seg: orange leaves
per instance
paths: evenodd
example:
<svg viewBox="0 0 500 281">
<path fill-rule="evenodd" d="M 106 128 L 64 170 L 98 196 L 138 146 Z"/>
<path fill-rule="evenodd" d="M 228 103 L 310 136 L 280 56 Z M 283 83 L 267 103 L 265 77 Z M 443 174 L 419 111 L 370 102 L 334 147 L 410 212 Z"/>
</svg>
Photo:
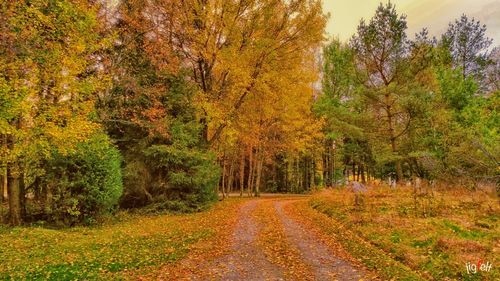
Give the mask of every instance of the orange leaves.
<svg viewBox="0 0 500 281">
<path fill-rule="evenodd" d="M 287 280 L 313 280 L 313 275 L 311 269 L 302 259 L 298 250 L 291 245 L 288 241 L 283 226 L 278 217 L 274 208 L 273 201 L 269 200 L 261 203 L 259 208 L 256 210 L 255 217 L 260 223 L 263 229 L 258 238 L 257 244 L 263 248 L 268 259 L 284 268 Z"/>
<path fill-rule="evenodd" d="M 314 54 L 322 42 L 326 17 L 321 10 L 321 1 L 300 0 L 291 2 L 270 0 L 254 1 L 221 1 L 215 0 L 199 1 L 189 0 L 185 1 L 158 0 L 154 1 L 131 1 L 129 6 L 124 6 L 124 19 L 134 29 L 145 32 L 144 40 L 138 43 L 160 73 L 174 73 L 187 68 L 192 79 L 198 86 L 199 91 L 194 97 L 200 119 L 206 120 L 206 137 L 214 150 L 227 152 L 234 155 L 251 147 L 260 147 L 266 161 L 270 161 L 277 153 L 306 150 L 319 134 L 320 129 L 311 112 L 314 83 L 319 77 Z M 153 120 L 162 114 L 156 110 L 150 110 L 144 113 Z"/>
<path fill-rule="evenodd" d="M 151 271 L 145 275 L 147 280 L 152 279 L 183 280 L 190 277 L 204 275 L 208 274 L 207 269 L 208 263 L 226 253 L 230 250 L 229 243 L 231 235 L 238 218 L 238 210 L 241 203 L 240 199 L 220 202 L 207 212 L 189 215 L 181 215 L 182 219 L 178 220 L 177 216 L 172 217 L 173 220 L 177 220 L 179 224 L 173 229 L 186 234 L 193 233 L 196 231 L 204 230 L 209 233 L 206 237 L 188 246 L 189 252 L 186 258 L 177 263 L 164 265 L 159 270 Z M 138 275 L 142 274 L 139 270 Z"/>
</svg>

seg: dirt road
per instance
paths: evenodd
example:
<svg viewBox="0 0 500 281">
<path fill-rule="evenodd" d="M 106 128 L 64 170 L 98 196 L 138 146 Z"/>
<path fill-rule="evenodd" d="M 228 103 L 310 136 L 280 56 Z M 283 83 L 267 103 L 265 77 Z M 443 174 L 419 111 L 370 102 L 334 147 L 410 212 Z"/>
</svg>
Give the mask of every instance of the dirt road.
<svg viewBox="0 0 500 281">
<path fill-rule="evenodd" d="M 299 213 L 292 214 L 290 207 L 304 199 L 295 197 L 280 197 L 276 198 L 252 199 L 242 204 L 239 211 L 237 221 L 228 244 L 229 250 L 226 254 L 206 262 L 200 276 L 191 277 L 192 280 L 305 280 L 369 280 L 366 270 L 345 258 L 345 253 L 339 254 L 336 249 L 327 243 L 298 219 Z M 263 237 L 275 233 L 282 233 L 284 237 L 275 238 Z M 291 257 L 281 258 L 278 255 L 288 255 L 289 252 Z"/>
</svg>

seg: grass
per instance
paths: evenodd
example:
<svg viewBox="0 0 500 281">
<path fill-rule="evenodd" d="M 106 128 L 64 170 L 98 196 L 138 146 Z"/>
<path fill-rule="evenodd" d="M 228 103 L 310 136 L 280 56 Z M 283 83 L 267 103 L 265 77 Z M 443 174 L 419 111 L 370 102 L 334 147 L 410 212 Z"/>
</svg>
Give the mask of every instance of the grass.
<svg viewBox="0 0 500 281">
<path fill-rule="evenodd" d="M 239 203 L 238 199 L 218 204 L 209 211 L 195 214 L 146 216 L 121 214 L 118 221 L 110 222 L 98 227 L 79 227 L 68 229 L 57 230 L 38 227 L 24 227 L 12 228 L 0 227 L 0 238 L 2 242 L 0 248 L 0 280 L 92 280 L 127 279 L 134 275 L 140 275 L 141 270 L 157 270 L 163 265 L 175 262 L 188 254 L 191 246 L 197 243 L 209 243 L 217 237 L 216 224 L 222 224 L 233 215 L 227 210 L 233 210 L 232 206 Z"/>
<path fill-rule="evenodd" d="M 364 264 L 370 271 L 374 272 L 383 280 L 397 280 L 414 281 L 425 280 L 422 276 L 407 266 L 388 255 L 382 250 L 374 246 L 356 234 L 353 230 L 336 220 L 329 218 L 331 211 L 327 211 L 328 215 L 323 214 L 316 211 L 306 204 L 296 204 L 294 212 L 299 215 L 295 217 L 305 217 L 312 222 L 311 229 L 315 227 L 319 229 L 319 232 L 328 235 L 330 239 L 340 244 L 345 251 L 356 260 Z M 318 207 L 313 201 L 311 201 L 312 206 Z"/>
<path fill-rule="evenodd" d="M 410 187 L 393 190 L 387 187 L 375 187 L 363 195 L 362 204 L 355 204 L 355 194 L 345 189 L 327 191 L 317 194 L 311 199 L 310 206 L 336 220 L 341 226 L 360 239 L 369 243 L 375 249 L 379 250 L 392 259 L 410 268 L 426 279 L 441 280 L 500 280 L 498 247 L 500 240 L 500 229 L 498 223 L 500 212 L 497 196 L 479 192 L 472 192 L 459 189 L 435 191 L 422 190 L 415 195 Z M 489 272 L 479 272 L 475 274 L 468 274 L 465 266 L 466 262 L 476 263 L 480 260 L 492 263 L 494 268 Z M 388 271 L 382 264 L 374 264 L 378 271 Z M 348 249 L 356 256 L 356 252 L 349 248 L 350 239 L 344 239 Z M 391 275 L 397 279 L 401 279 L 396 275 Z"/>
</svg>

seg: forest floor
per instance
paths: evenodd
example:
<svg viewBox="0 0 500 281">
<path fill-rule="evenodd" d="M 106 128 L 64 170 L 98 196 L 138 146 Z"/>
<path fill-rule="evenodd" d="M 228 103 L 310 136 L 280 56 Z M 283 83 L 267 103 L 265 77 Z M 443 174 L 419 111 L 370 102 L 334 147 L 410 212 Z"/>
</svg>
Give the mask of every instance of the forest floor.
<svg viewBox="0 0 500 281">
<path fill-rule="evenodd" d="M 96 227 L 80 227 L 58 230 L 41 227 L 0 228 L 0 279 L 59 280 L 110 280 L 332 280 L 450 280 L 454 279 L 493 280 L 498 276 L 498 223 L 498 203 L 485 197 L 474 199 L 474 206 L 469 203 L 466 214 L 455 207 L 455 212 L 463 215 L 450 218 L 447 211 L 437 213 L 439 203 L 416 202 L 429 214 L 416 216 L 411 211 L 411 192 L 410 191 L 371 190 L 355 203 L 354 194 L 347 190 L 321 192 L 311 196 L 281 196 L 264 195 L 260 198 L 230 198 L 218 203 L 208 211 L 194 214 L 149 216 L 121 213 L 116 218 Z M 463 258 L 475 263 L 478 256 L 494 264 L 491 271 L 468 276 Z M 459 223 L 458 218 L 473 224 L 468 226 Z M 455 202 L 449 197 L 444 208 Z"/>
</svg>

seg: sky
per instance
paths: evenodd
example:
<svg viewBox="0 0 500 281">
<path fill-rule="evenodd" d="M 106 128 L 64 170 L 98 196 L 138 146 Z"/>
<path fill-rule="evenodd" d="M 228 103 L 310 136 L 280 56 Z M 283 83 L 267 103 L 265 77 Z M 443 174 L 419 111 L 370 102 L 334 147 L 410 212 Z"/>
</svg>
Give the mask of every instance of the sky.
<svg viewBox="0 0 500 281">
<path fill-rule="evenodd" d="M 398 12 L 407 15 L 407 22 L 408 28 L 407 33 L 409 38 L 413 38 L 415 34 L 423 28 L 427 27 L 431 35 L 439 36 L 446 31 L 449 22 L 459 17 L 464 13 L 469 16 L 478 19 L 482 23 L 487 25 L 487 36 L 493 39 L 493 45 L 500 45 L 500 0 L 392 0 L 391 2 L 395 4 Z M 381 1 L 385 3 L 387 0 L 323 0 L 324 11 L 330 13 L 330 18 L 327 27 L 327 31 L 330 37 L 334 36 L 343 41 L 347 41 L 355 32 L 361 18 L 368 20 L 373 16 L 377 7 Z"/>
</svg>

